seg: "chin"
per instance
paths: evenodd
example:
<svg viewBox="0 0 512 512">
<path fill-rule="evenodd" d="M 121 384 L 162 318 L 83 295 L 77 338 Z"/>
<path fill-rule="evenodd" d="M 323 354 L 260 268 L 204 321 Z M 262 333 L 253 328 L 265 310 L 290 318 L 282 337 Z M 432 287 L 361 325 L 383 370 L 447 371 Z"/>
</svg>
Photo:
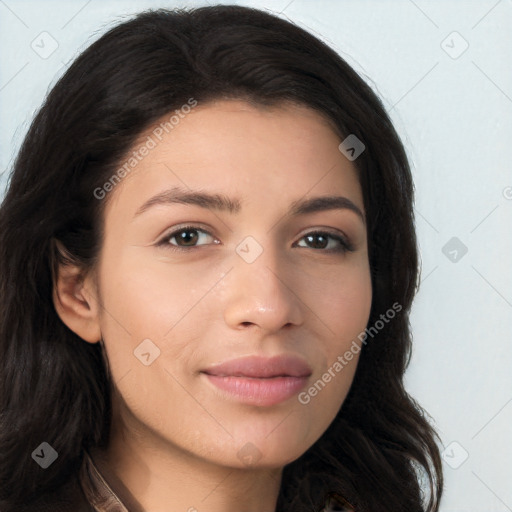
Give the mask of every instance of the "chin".
<svg viewBox="0 0 512 512">
<path fill-rule="evenodd" d="M 220 450 L 230 449 L 229 464 L 237 468 L 281 468 L 302 456 L 316 441 L 322 435 L 323 431 L 318 431 L 316 426 L 315 431 L 304 431 L 300 424 L 290 424 L 283 426 L 286 421 L 286 415 L 281 420 L 281 425 L 276 421 L 269 430 L 268 425 L 261 426 L 259 430 L 255 424 L 245 429 L 241 426 L 229 443 L 230 447 L 224 445 Z"/>
</svg>

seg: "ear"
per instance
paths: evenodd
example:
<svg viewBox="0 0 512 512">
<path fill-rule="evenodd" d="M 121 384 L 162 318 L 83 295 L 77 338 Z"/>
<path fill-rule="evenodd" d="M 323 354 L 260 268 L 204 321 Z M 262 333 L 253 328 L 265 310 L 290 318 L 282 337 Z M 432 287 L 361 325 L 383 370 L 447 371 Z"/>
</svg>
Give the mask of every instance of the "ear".
<svg viewBox="0 0 512 512">
<path fill-rule="evenodd" d="M 57 274 L 54 279 L 53 296 L 53 303 L 60 318 L 65 325 L 84 340 L 90 343 L 97 343 L 101 338 L 99 307 L 96 285 L 92 277 L 88 275 L 84 276 L 83 269 L 71 264 L 59 264 Z"/>
</svg>

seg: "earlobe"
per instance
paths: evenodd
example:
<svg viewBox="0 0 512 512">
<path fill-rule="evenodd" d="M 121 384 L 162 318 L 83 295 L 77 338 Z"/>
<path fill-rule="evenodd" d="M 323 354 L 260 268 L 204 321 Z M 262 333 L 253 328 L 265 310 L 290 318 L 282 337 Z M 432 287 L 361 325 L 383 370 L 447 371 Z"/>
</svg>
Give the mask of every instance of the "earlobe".
<svg viewBox="0 0 512 512">
<path fill-rule="evenodd" d="M 56 277 L 53 292 L 53 303 L 58 315 L 64 324 L 84 340 L 90 343 L 95 343 L 99 341 L 101 337 L 101 332 L 99 318 L 99 303 L 96 295 L 96 287 L 92 279 L 88 276 L 84 277 L 82 269 L 72 265 L 59 265 L 58 274 Z"/>
</svg>

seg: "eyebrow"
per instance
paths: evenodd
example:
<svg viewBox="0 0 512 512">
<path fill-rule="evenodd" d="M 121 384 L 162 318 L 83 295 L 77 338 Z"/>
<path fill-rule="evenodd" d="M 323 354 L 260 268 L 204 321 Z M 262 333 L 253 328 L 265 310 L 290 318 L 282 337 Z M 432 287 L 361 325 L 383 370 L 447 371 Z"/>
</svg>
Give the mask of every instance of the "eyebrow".
<svg viewBox="0 0 512 512">
<path fill-rule="evenodd" d="M 219 193 L 214 194 L 197 191 L 185 190 L 179 187 L 175 187 L 159 193 L 145 201 L 138 209 L 134 215 L 135 218 L 156 205 L 183 204 L 195 205 L 209 210 L 224 211 L 234 214 L 240 213 L 242 201 L 238 198 L 231 198 Z M 347 209 L 357 214 L 365 224 L 364 215 L 360 208 L 353 202 L 349 199 L 343 196 L 321 196 L 304 200 L 297 200 L 291 203 L 289 212 L 291 216 L 296 216 L 330 210 L 338 209 L 343 210 Z"/>
</svg>

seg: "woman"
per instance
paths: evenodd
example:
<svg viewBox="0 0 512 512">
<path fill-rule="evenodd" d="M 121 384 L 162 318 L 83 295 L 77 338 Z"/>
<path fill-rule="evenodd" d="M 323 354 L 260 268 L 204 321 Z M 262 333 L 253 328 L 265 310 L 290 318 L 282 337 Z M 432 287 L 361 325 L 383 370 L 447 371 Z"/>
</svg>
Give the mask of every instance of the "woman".
<svg viewBox="0 0 512 512">
<path fill-rule="evenodd" d="M 337 54 L 307 32 L 273 15 L 246 7 L 218 6 L 183 11 L 148 11 L 114 28 L 83 52 L 58 82 L 34 120 L 18 156 L 0 212 L 1 359 L 0 510 L 193 511 L 437 511 L 442 488 L 441 464 L 435 433 L 420 408 L 404 390 L 403 377 L 410 354 L 409 310 L 417 284 L 417 251 L 413 218 L 413 185 L 404 149 L 378 97 Z"/>
</svg>

